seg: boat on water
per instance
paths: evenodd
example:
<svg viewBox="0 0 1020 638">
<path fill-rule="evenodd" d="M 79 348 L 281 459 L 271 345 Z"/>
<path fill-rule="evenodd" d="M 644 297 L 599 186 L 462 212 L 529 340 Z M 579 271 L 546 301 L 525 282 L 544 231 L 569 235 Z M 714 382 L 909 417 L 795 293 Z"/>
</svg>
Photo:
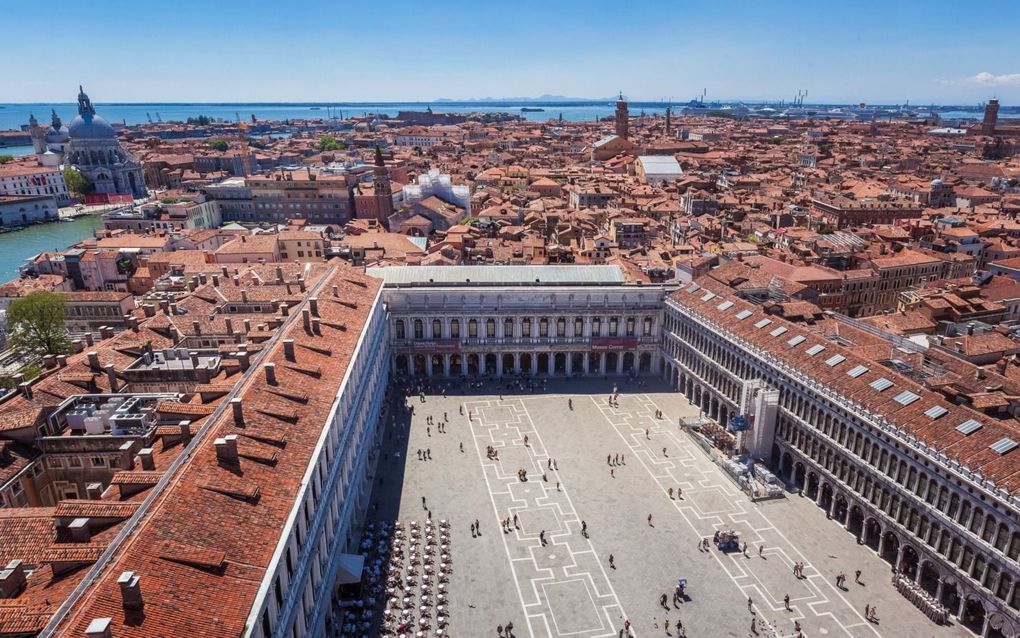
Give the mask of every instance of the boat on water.
<svg viewBox="0 0 1020 638">
<path fill-rule="evenodd" d="M 321 107 L 313 106 L 314 107 L 310 107 L 310 110 L 321 110 Z"/>
<path fill-rule="evenodd" d="M 545 110 L 544 108 L 534 107 L 523 107 L 519 110 L 522 112 L 544 112 Z"/>
</svg>

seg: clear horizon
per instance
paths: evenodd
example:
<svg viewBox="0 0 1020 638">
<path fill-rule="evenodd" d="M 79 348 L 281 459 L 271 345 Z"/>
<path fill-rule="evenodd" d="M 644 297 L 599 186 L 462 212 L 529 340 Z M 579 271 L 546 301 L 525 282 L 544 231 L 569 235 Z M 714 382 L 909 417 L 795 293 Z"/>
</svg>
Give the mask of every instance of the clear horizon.
<svg viewBox="0 0 1020 638">
<path fill-rule="evenodd" d="M 392 0 L 383 11 L 352 11 L 323 0 L 311 0 L 290 12 L 267 0 L 215 3 L 179 0 L 169 12 L 163 5 L 110 0 L 101 5 L 53 0 L 44 11 L 70 32 L 70 46 L 40 48 L 39 7 L 21 1 L 4 6 L 7 25 L 24 25 L 6 34 L 7 50 L 27 52 L 28 63 L 8 64 L 0 97 L 5 103 L 62 103 L 73 101 L 81 83 L 96 103 L 278 103 L 286 95 L 290 102 L 335 103 L 471 101 L 471 96 L 614 95 L 621 90 L 634 102 L 686 102 L 707 89 L 708 100 L 790 101 L 800 90 L 808 90 L 807 102 L 819 104 L 978 104 L 996 96 L 1004 104 L 1020 104 L 1020 50 L 1014 28 L 1020 21 L 1020 3 L 992 0 L 971 11 L 956 1 L 936 0 L 920 5 L 905 0 L 857 1 L 851 7 L 797 0 L 776 4 L 738 0 L 720 5 L 565 0 L 555 5 L 524 0 L 509 14 L 500 5 L 457 0 L 423 6 L 407 0 Z"/>
</svg>

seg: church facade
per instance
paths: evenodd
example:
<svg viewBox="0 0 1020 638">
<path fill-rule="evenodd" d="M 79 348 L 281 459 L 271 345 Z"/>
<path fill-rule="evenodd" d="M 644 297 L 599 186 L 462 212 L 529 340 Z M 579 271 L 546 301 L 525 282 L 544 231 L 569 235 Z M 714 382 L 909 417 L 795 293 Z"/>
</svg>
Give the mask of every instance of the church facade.
<svg viewBox="0 0 1020 638">
<path fill-rule="evenodd" d="M 147 196 L 141 164 L 121 146 L 113 126 L 97 114 L 89 98 L 80 87 L 78 98 L 78 114 L 67 128 L 68 138 L 62 163 L 77 168 L 94 186 L 94 192 L 98 194 L 131 194 L 135 199 Z"/>
</svg>

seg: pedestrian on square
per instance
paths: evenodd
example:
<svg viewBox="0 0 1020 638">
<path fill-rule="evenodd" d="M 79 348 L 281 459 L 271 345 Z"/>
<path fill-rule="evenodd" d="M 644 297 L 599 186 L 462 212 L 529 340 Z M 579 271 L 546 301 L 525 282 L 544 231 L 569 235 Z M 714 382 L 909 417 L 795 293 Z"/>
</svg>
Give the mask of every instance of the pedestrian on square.
<svg viewBox="0 0 1020 638">
<path fill-rule="evenodd" d="M 547 469 L 551 470 L 552 468 L 552 460 L 551 458 L 547 460 Z"/>
<path fill-rule="evenodd" d="M 613 464 L 615 465 L 619 465 L 619 454 L 617 454 L 614 456 L 614 460 Z"/>
<path fill-rule="evenodd" d="M 502 636 L 503 634 L 503 627 L 500 623 L 497 627 L 497 632 L 499 636 Z"/>
<path fill-rule="evenodd" d="M 422 496 L 421 499 L 423 507 L 423 509 L 427 509 L 426 501 L 426 497 Z"/>
<path fill-rule="evenodd" d="M 463 453 L 464 453 L 464 449 L 463 442 L 460 442 L 460 452 Z"/>
<path fill-rule="evenodd" d="M 572 399 L 568 399 L 568 406 L 571 411 L 573 410 L 573 406 Z"/>
<path fill-rule="evenodd" d="M 621 464 L 625 465 L 625 455 L 623 454 L 620 455 L 621 463 Z"/>
<path fill-rule="evenodd" d="M 647 427 L 645 432 L 646 436 L 646 440 L 650 440 L 650 431 Z"/>
<path fill-rule="evenodd" d="M 665 448 L 664 446 L 662 450 L 664 458 L 665 457 L 668 457 L 667 450 L 666 446 Z"/>
<path fill-rule="evenodd" d="M 612 467 L 610 471 L 612 479 L 613 478 L 615 478 L 615 469 L 613 468 Z"/>
<path fill-rule="evenodd" d="M 612 465 L 612 455 L 607 455 L 607 465 Z"/>
<path fill-rule="evenodd" d="M 524 442 L 524 446 L 528 447 L 529 439 L 528 435 L 525 435 L 523 440 Z"/>
<path fill-rule="evenodd" d="M 790 606 L 790 598 L 788 594 L 787 593 L 784 597 L 784 606 L 787 611 L 792 611 L 791 607 Z"/>
<path fill-rule="evenodd" d="M 582 536 L 588 537 L 587 536 L 587 526 L 586 521 L 582 520 L 581 532 Z"/>
<path fill-rule="evenodd" d="M 478 519 L 475 520 L 475 525 L 476 529 L 480 531 L 480 524 Z"/>
<path fill-rule="evenodd" d="M 616 569 L 615 563 L 614 560 L 614 555 L 611 553 L 609 556 L 609 564 L 612 569 Z"/>
<path fill-rule="evenodd" d="M 669 632 L 670 622 L 668 618 L 667 617 L 664 621 L 665 632 L 668 636 Z"/>
<path fill-rule="evenodd" d="M 855 582 L 860 585 L 860 577 L 862 572 L 858 569 L 859 570 L 855 570 Z"/>
<path fill-rule="evenodd" d="M 427 520 L 431 520 L 432 518 L 431 513 L 431 509 L 427 510 Z"/>
<path fill-rule="evenodd" d="M 650 512 L 647 517 L 647 521 L 649 526 L 653 526 L 652 522 L 653 518 L 652 514 Z"/>
<path fill-rule="evenodd" d="M 670 499 L 673 500 L 674 498 L 674 491 L 672 487 L 671 486 L 668 490 L 668 494 Z"/>
<path fill-rule="evenodd" d="M 764 544 L 760 544 L 759 543 L 758 550 L 759 557 L 763 557 Z"/>
<path fill-rule="evenodd" d="M 545 535 L 545 531 L 541 529 L 539 536 L 542 546 L 546 545 Z"/>
<path fill-rule="evenodd" d="M 426 450 L 426 455 L 430 461 L 432 459 L 431 454 L 431 450 L 432 449 L 428 448 Z"/>
<path fill-rule="evenodd" d="M 431 431 L 430 427 L 427 427 L 427 436 L 430 437 L 431 437 Z"/>
<path fill-rule="evenodd" d="M 748 611 L 753 613 L 753 602 L 751 597 L 749 596 L 747 600 L 747 603 Z"/>
<path fill-rule="evenodd" d="M 519 529 L 518 519 L 518 515 L 514 513 L 513 518 L 513 525 L 515 529 Z"/>
</svg>

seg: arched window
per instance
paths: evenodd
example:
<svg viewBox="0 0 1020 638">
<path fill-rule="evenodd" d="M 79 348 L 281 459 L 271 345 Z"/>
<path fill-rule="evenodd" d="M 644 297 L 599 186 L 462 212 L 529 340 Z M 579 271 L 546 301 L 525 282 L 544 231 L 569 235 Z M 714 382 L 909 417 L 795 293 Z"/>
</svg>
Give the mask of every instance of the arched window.
<svg viewBox="0 0 1020 638">
<path fill-rule="evenodd" d="M 424 338 L 423 321 L 417 318 L 414 322 L 414 339 L 419 340 Z"/>
<path fill-rule="evenodd" d="M 643 321 L 643 336 L 650 336 L 652 331 L 652 317 L 645 317 Z"/>
<path fill-rule="evenodd" d="M 626 320 L 626 336 L 631 337 L 635 336 L 635 319 L 632 317 L 628 317 Z"/>
<path fill-rule="evenodd" d="M 433 339 L 442 338 L 442 325 L 440 319 L 433 319 L 432 324 L 432 332 L 431 336 Z"/>
<path fill-rule="evenodd" d="M 486 321 L 486 338 L 495 338 L 495 320 L 491 318 Z"/>
<path fill-rule="evenodd" d="M 468 336 L 473 339 L 478 337 L 478 328 L 476 319 L 471 319 L 468 326 L 469 330 L 467 331 L 469 332 Z"/>
<path fill-rule="evenodd" d="M 609 332 L 610 336 L 618 336 L 618 324 L 619 318 L 614 316 L 610 318 L 609 323 Z"/>
<path fill-rule="evenodd" d="M 405 339 L 405 325 L 403 319 L 398 319 L 395 323 L 395 330 L 397 339 Z"/>
<path fill-rule="evenodd" d="M 557 320 L 557 337 L 564 337 L 566 329 L 566 323 L 565 318 L 559 317 Z"/>
<path fill-rule="evenodd" d="M 591 336 L 601 336 L 601 325 L 602 321 L 600 317 L 594 317 L 591 321 Z"/>
<path fill-rule="evenodd" d="M 509 318 L 504 319 L 503 333 L 503 337 L 508 338 L 513 337 L 513 321 Z"/>
<path fill-rule="evenodd" d="M 574 336 L 583 336 L 583 318 L 579 316 L 575 317 L 574 324 Z"/>
<path fill-rule="evenodd" d="M 530 317 L 528 317 L 523 319 L 522 326 L 522 337 L 531 337 L 532 335 L 531 328 L 532 330 L 532 322 Z"/>
<path fill-rule="evenodd" d="M 540 320 L 539 329 L 540 327 L 539 336 L 543 338 L 548 337 L 548 318 L 542 317 Z"/>
<path fill-rule="evenodd" d="M 456 339 L 460 338 L 459 321 L 458 319 L 452 319 L 450 325 L 450 337 Z"/>
</svg>

